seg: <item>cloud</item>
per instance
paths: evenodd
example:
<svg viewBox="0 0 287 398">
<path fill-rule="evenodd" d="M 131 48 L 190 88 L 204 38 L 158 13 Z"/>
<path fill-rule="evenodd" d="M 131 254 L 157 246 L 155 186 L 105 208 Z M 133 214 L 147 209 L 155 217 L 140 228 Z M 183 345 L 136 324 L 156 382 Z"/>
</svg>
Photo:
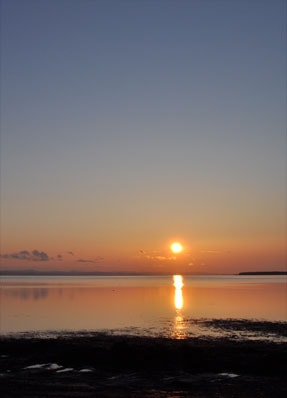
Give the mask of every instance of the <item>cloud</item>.
<svg viewBox="0 0 287 398">
<path fill-rule="evenodd" d="M 0 257 L 4 258 L 5 259 L 13 259 L 29 261 L 47 261 L 51 260 L 47 253 L 35 249 L 31 252 L 24 250 L 17 252 L 0 255 Z"/>
<path fill-rule="evenodd" d="M 218 254 L 222 252 L 219 250 L 206 249 L 202 249 L 204 250 L 201 250 L 201 253 L 214 254 Z"/>
<path fill-rule="evenodd" d="M 94 261 L 95 262 L 100 262 L 104 260 L 104 257 L 98 256 L 97 256 Z"/>
<path fill-rule="evenodd" d="M 64 257 L 62 254 L 58 254 L 54 257 L 50 257 L 46 252 L 37 250 L 37 249 L 31 250 L 33 251 L 23 250 L 21 251 L 2 254 L 0 254 L 0 258 L 5 259 L 10 259 L 26 261 L 43 262 L 52 261 L 63 261 Z M 104 261 L 104 257 L 100 256 L 97 256 L 93 259 L 88 259 L 80 258 L 74 261 L 81 263 L 98 263 Z M 74 253 L 70 251 L 71 252 L 66 252 L 69 254 L 74 257 Z"/>
<path fill-rule="evenodd" d="M 174 256 L 168 256 L 157 255 L 153 256 L 146 256 L 145 258 L 150 260 L 159 261 L 169 261 L 176 260 L 176 257 Z"/>
<path fill-rule="evenodd" d="M 97 256 L 96 258 L 92 260 L 88 259 L 83 259 L 81 258 L 76 260 L 76 262 L 83 263 L 95 263 L 100 262 L 104 260 L 104 258 L 100 256 Z"/>
<path fill-rule="evenodd" d="M 37 251 L 39 250 L 33 250 L 32 253 L 32 258 L 30 258 L 34 261 L 49 261 L 50 258 L 49 257 L 47 254 L 48 253 Z"/>
<path fill-rule="evenodd" d="M 30 258 L 30 253 L 28 251 L 24 250 L 19 252 L 6 254 L 1 255 L 2 258 L 8 259 L 12 259 L 29 260 Z"/>
<path fill-rule="evenodd" d="M 140 255 L 144 258 L 150 261 L 171 261 L 176 260 L 176 257 L 174 256 L 170 256 L 162 255 L 159 251 L 155 251 L 155 250 L 149 252 L 144 250 L 139 250 Z"/>
</svg>

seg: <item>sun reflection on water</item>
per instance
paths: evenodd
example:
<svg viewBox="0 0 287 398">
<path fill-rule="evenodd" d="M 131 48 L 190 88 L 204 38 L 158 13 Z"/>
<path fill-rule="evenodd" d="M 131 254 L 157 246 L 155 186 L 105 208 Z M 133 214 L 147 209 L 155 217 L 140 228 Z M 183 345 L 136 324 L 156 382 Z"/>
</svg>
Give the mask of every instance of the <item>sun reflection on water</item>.
<svg viewBox="0 0 287 398">
<path fill-rule="evenodd" d="M 173 286 L 175 287 L 174 298 L 174 306 L 176 310 L 176 316 L 174 320 L 174 331 L 173 329 L 172 337 L 177 339 L 181 339 L 186 337 L 184 319 L 182 314 L 182 310 L 184 305 L 183 294 L 182 289 L 184 285 L 183 281 L 183 277 L 180 275 L 174 275 L 173 278 Z"/>
<path fill-rule="evenodd" d="M 183 307 L 183 296 L 182 291 L 183 283 L 183 279 L 181 275 L 174 275 L 173 278 L 174 284 L 173 284 L 175 288 L 174 303 L 175 307 L 177 310 L 181 310 Z"/>
</svg>

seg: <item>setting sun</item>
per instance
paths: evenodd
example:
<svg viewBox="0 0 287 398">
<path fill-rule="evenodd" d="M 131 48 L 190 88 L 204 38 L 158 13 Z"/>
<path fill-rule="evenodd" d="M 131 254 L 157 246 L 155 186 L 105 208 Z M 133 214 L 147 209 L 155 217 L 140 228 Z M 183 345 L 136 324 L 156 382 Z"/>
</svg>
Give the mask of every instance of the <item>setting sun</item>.
<svg viewBox="0 0 287 398">
<path fill-rule="evenodd" d="M 183 251 L 183 247 L 181 243 L 177 242 L 173 242 L 170 247 L 171 251 L 175 254 L 179 253 Z"/>
</svg>

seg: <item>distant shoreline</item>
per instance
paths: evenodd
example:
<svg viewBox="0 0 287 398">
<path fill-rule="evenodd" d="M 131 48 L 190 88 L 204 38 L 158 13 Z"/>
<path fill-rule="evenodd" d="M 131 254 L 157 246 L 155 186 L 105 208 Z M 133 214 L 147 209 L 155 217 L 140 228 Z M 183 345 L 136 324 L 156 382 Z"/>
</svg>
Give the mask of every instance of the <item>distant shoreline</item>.
<svg viewBox="0 0 287 398">
<path fill-rule="evenodd" d="M 129 272 L 105 272 L 89 271 L 85 272 L 79 271 L 48 271 L 26 270 L 0 270 L 0 277 L 3 276 L 121 276 L 125 277 L 132 276 L 170 276 L 174 274 L 162 274 Z M 244 276 L 261 275 L 287 275 L 287 271 L 251 271 L 247 272 L 241 272 L 237 274 L 182 274 L 185 276 L 210 276 L 214 275 L 221 276 L 239 276 L 246 275 Z"/>
<path fill-rule="evenodd" d="M 261 271 L 257 272 L 241 272 L 237 275 L 287 275 L 287 272 L 283 271 Z"/>
</svg>

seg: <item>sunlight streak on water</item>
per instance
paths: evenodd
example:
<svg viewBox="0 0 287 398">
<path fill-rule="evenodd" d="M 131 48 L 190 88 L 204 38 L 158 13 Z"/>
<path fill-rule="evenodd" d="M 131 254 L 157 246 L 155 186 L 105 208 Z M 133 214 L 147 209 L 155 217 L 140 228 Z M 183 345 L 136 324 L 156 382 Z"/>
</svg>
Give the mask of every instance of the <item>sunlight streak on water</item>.
<svg viewBox="0 0 287 398">
<path fill-rule="evenodd" d="M 176 310 L 176 314 L 177 314 L 174 321 L 174 325 L 173 338 L 180 339 L 184 338 L 186 337 L 184 319 L 182 315 L 182 311 L 184 303 L 182 289 L 184 285 L 183 281 L 183 277 L 180 275 L 173 275 L 173 286 L 175 287 L 174 298 L 174 305 Z"/>
<path fill-rule="evenodd" d="M 174 275 L 173 278 L 175 290 L 174 301 L 175 308 L 180 311 L 183 307 L 183 296 L 182 292 L 183 282 L 183 277 L 180 275 Z"/>
</svg>

